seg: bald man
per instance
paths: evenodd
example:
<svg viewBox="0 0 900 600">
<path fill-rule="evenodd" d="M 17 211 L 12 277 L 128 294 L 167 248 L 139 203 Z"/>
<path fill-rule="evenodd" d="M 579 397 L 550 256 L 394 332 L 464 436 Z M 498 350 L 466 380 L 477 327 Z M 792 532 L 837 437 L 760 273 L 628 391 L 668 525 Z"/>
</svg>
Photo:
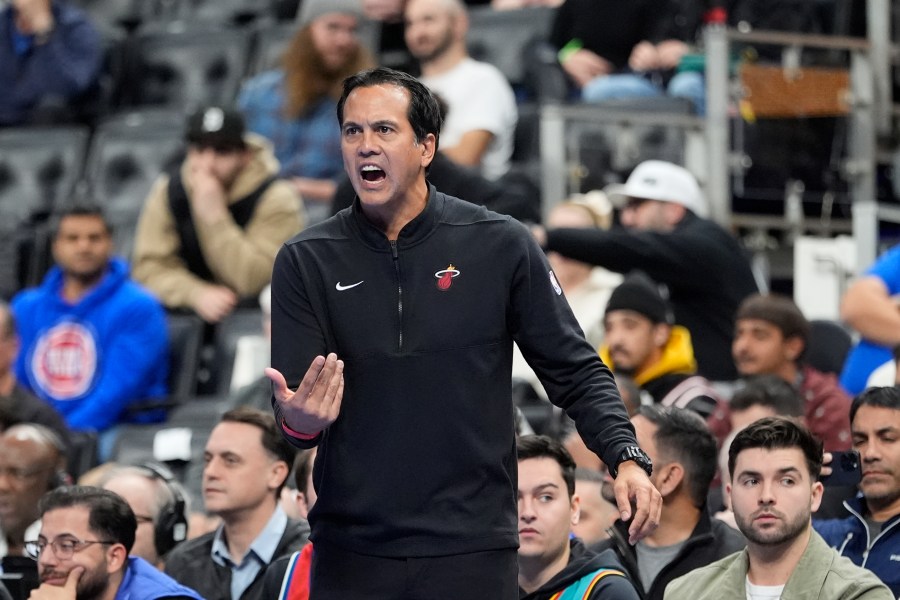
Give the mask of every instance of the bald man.
<svg viewBox="0 0 900 600">
<path fill-rule="evenodd" d="M 49 428 L 35 424 L 19 424 L 6 429 L 0 436 L 0 556 L 13 555 L 25 555 L 24 541 L 36 539 L 40 527 L 39 520 L 38 500 L 45 492 L 66 482 L 65 465 L 65 449 L 59 437 Z"/>
</svg>

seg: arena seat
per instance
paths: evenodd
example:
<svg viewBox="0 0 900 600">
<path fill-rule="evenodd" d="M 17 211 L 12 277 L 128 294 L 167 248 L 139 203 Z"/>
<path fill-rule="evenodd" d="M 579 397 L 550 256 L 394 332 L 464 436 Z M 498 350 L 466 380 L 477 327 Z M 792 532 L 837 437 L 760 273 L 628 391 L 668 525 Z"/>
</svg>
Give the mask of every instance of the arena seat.
<svg viewBox="0 0 900 600">
<path fill-rule="evenodd" d="M 136 35 L 125 94 L 131 106 L 160 106 L 177 107 L 186 112 L 191 112 L 204 105 L 213 104 L 229 105 L 233 103 L 240 84 L 246 72 L 251 50 L 252 32 L 246 29 L 224 28 L 200 24 L 196 25 L 180 22 L 145 28 Z"/>
<path fill-rule="evenodd" d="M 41 249 L 38 231 L 46 222 L 52 211 L 71 195 L 77 181 L 82 177 L 89 130 L 82 126 L 61 126 L 57 127 L 28 127 L 0 129 L 0 296 L 8 298 L 23 286 L 36 284 L 39 273 L 33 270 L 34 255 Z"/>
<path fill-rule="evenodd" d="M 531 98 L 535 95 L 535 83 L 529 80 L 529 65 L 532 50 L 548 39 L 554 18 L 555 8 L 549 7 L 530 7 L 511 10 L 496 10 L 488 6 L 469 7 L 469 29 L 467 39 L 468 50 L 472 58 L 493 64 L 504 74 L 517 93 L 517 97 Z"/>
<path fill-rule="evenodd" d="M 164 171 L 180 163 L 184 152 L 183 133 L 185 117 L 177 110 L 151 109 L 125 113 L 108 118 L 97 126 L 89 151 L 86 170 L 86 179 L 96 198 L 104 204 L 106 214 L 114 228 L 114 238 L 117 251 L 124 256 L 130 256 L 137 222 L 142 207 L 155 179 Z"/>
</svg>

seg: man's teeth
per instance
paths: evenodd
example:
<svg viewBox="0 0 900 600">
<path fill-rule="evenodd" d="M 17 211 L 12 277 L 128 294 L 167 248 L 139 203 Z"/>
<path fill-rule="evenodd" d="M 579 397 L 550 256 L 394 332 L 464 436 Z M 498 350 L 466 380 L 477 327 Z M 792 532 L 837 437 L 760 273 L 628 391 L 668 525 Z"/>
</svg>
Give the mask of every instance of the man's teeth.
<svg viewBox="0 0 900 600">
<path fill-rule="evenodd" d="M 365 172 L 376 171 L 380 171 L 381 169 L 375 166 L 368 165 L 363 167 L 362 166 L 362 171 Z"/>
</svg>

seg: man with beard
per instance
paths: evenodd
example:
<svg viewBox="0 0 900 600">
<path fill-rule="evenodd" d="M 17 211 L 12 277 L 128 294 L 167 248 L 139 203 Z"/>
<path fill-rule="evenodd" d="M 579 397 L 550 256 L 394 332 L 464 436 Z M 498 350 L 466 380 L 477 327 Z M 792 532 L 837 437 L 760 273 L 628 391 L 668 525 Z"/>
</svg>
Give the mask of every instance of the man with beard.
<svg viewBox="0 0 900 600">
<path fill-rule="evenodd" d="M 674 579 L 699 567 L 707 565 L 745 547 L 745 541 L 739 533 L 721 521 L 710 518 L 707 508 L 707 497 L 716 469 L 716 441 L 701 418 L 690 410 L 678 408 L 662 408 L 655 406 L 641 406 L 632 418 L 639 444 L 648 454 L 656 467 L 650 478 L 663 497 L 663 508 L 659 527 L 644 539 L 634 544 L 628 544 L 624 523 L 618 519 L 608 531 L 609 539 L 590 547 L 596 551 L 613 550 L 646 600 L 662 600 L 666 585 Z"/>
<path fill-rule="evenodd" d="M 31 593 L 30 600 L 108 600 L 129 598 L 135 600 L 203 600 L 195 591 L 178 583 L 142 559 L 128 556 L 135 539 L 137 523 L 134 513 L 124 499 L 109 491 L 87 486 L 70 486 L 48 492 L 40 501 L 41 529 L 37 539 L 26 542 L 27 552 L 37 561 L 41 585 Z"/>
<path fill-rule="evenodd" d="M 469 24 L 465 6 L 460 0 L 408 0 L 405 9 L 405 40 L 410 53 L 418 60 L 421 68 L 421 81 L 448 104 L 447 118 L 440 133 L 441 151 L 458 164 L 479 168 L 482 175 L 488 179 L 495 180 L 505 174 L 509 168 L 517 117 L 515 96 L 509 82 L 497 68 L 488 63 L 476 61 L 467 55 L 466 38 Z"/>
<path fill-rule="evenodd" d="M 374 60 L 359 39 L 358 30 L 363 10 L 359 0 L 303 0 L 298 29 L 289 43 L 281 61 L 281 68 L 263 72 L 244 83 L 237 102 L 239 108 L 246 118 L 248 129 L 269 139 L 273 143 L 275 155 L 281 165 L 279 174 L 290 182 L 304 201 L 309 213 L 321 212 L 323 218 L 343 172 L 343 164 L 340 148 L 340 131 L 333 117 L 343 78 L 374 65 Z"/>
<path fill-rule="evenodd" d="M 860 493 L 856 498 L 844 503 L 851 516 L 841 519 L 814 521 L 814 527 L 830 545 L 858 565 L 863 566 L 875 573 L 896 595 L 900 596 L 900 390 L 896 387 L 869 388 L 854 399 L 850 411 L 850 418 L 853 448 L 859 451 L 862 465 L 862 479 L 858 485 Z"/>
<path fill-rule="evenodd" d="M 848 450 L 850 446 L 850 434 L 846 417 L 850 407 L 850 398 L 840 386 L 835 375 L 824 373 L 805 363 L 803 359 L 810 336 L 810 324 L 791 298 L 777 294 L 754 294 L 743 300 L 739 306 L 735 318 L 735 333 L 732 345 L 732 355 L 739 374 L 743 377 L 762 375 L 776 375 L 795 388 L 803 400 L 805 423 L 816 436 L 822 440 L 826 451 Z"/>
<path fill-rule="evenodd" d="M 282 243 L 302 229 L 304 222 L 303 209 L 294 191 L 287 182 L 276 180 L 279 166 L 267 141 L 258 135 L 245 132 L 245 122 L 240 113 L 218 106 L 208 106 L 190 115 L 186 124 L 187 156 L 179 168 L 158 177 L 147 199 L 138 222 L 132 261 L 135 279 L 149 288 L 168 309 L 193 311 L 208 323 L 218 323 L 243 301 L 256 302 L 256 297 L 269 282 L 275 255 Z"/>
<path fill-rule="evenodd" d="M 612 293 L 607 303 L 604 317 L 605 345 L 600 347 L 600 357 L 613 371 L 630 376 L 641 389 L 642 402 L 690 409 L 706 419 L 715 436 L 721 440 L 727 434 L 728 424 L 721 400 L 709 381 L 696 373 L 697 366 L 690 333 L 685 327 L 675 324 L 672 307 L 660 286 L 642 273 L 636 272 L 629 275 Z"/>
<path fill-rule="evenodd" d="M 759 419 L 738 433 L 730 447 L 728 460 L 731 482 L 728 488 L 737 525 L 748 541 L 747 548 L 675 580 L 666 587 L 665 598 L 699 600 L 729 598 L 779 598 L 783 599 L 816 598 L 820 600 L 879 599 L 887 600 L 895 597 L 871 572 L 856 566 L 829 547 L 811 525 L 811 515 L 821 503 L 823 487 L 818 480 L 822 464 L 822 444 L 806 429 L 790 420 L 778 417 Z"/>
<path fill-rule="evenodd" d="M 165 314 L 156 298 L 129 279 L 128 264 L 122 259 L 113 257 L 113 245 L 110 227 L 99 206 L 79 202 L 71 205 L 57 215 L 52 250 L 56 265 L 48 273 L 39 287 L 23 291 L 12 300 L 12 309 L 19 327 L 21 349 L 16 364 L 16 376 L 23 386 L 51 404 L 64 418 L 71 430 L 110 432 L 106 437 L 101 436 L 100 455 L 105 460 L 114 440 L 113 425 L 138 418 L 128 415 L 128 409 L 136 403 L 164 398 L 167 394 L 168 341 Z M 161 420 L 165 414 L 156 411 L 139 418 Z"/>
</svg>

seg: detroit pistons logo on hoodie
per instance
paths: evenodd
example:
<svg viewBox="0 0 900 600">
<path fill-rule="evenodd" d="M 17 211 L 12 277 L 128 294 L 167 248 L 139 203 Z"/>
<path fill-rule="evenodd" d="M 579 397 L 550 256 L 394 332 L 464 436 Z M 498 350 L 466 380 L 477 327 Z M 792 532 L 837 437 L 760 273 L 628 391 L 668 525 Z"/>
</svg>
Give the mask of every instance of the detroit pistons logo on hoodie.
<svg viewBox="0 0 900 600">
<path fill-rule="evenodd" d="M 44 332 L 37 341 L 31 360 L 32 372 L 35 378 L 35 383 L 48 395 L 58 400 L 70 400 L 80 397 L 90 389 L 96 371 L 97 361 L 97 353 L 94 338 L 85 326 L 74 322 L 62 322 Z"/>
</svg>

